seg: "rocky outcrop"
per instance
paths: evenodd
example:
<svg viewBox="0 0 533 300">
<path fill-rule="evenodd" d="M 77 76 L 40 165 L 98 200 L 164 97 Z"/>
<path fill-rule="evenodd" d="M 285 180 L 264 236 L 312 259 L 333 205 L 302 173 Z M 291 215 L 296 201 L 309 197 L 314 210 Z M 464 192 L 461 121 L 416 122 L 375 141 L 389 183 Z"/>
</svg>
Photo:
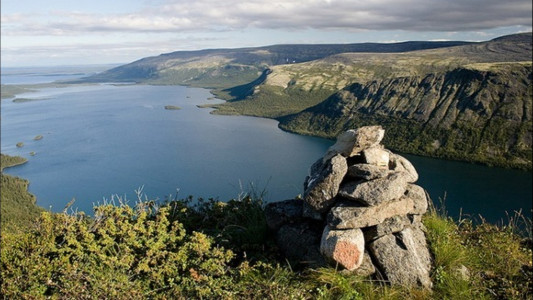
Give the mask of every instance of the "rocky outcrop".
<svg viewBox="0 0 533 300">
<path fill-rule="evenodd" d="M 278 244 L 283 253 L 290 259 L 310 265 L 321 265 L 328 263 L 354 273 L 367 276 L 377 273 L 392 284 L 430 288 L 432 284 L 430 278 L 431 258 L 427 245 L 421 217 L 428 209 L 428 199 L 423 188 L 414 184 L 419 177 L 413 165 L 407 159 L 384 148 L 380 143 L 384 136 L 384 130 L 379 126 L 368 126 L 342 133 L 335 144 L 311 167 L 310 174 L 306 179 L 304 184 L 305 190 L 303 199 L 288 200 L 267 205 L 266 212 L 268 225 L 276 234 Z"/>
<path fill-rule="evenodd" d="M 311 134 L 324 137 L 333 137 L 344 130 L 368 124 L 379 123 L 384 124 L 387 134 L 386 142 L 388 146 L 403 152 L 453 159 L 480 162 L 495 165 L 531 169 L 532 132 L 531 128 L 532 116 L 532 97 L 531 80 L 533 76 L 531 63 L 487 64 L 488 68 L 467 66 L 445 71 L 434 70 L 430 73 L 405 76 L 391 76 L 353 83 L 317 105 L 281 119 L 280 127 L 285 130 L 298 133 Z"/>
<path fill-rule="evenodd" d="M 422 230 L 416 226 L 411 226 L 406 228 L 398 233 L 385 235 L 369 243 L 368 247 L 372 256 L 375 260 L 378 266 L 383 272 L 391 283 L 407 286 L 415 286 L 432 287 L 430 276 L 431 260 L 429 252 L 426 246 L 426 242 L 424 234 Z"/>
</svg>

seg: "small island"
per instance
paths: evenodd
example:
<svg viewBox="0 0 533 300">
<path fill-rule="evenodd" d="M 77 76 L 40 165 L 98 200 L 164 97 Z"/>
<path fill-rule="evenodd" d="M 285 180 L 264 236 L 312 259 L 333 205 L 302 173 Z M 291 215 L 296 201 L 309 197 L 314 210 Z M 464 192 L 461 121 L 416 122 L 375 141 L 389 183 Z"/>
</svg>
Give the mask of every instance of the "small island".
<svg viewBox="0 0 533 300">
<path fill-rule="evenodd" d="M 43 136 L 42 135 L 38 135 L 34 137 L 33 140 L 37 141 L 43 139 Z"/>
<path fill-rule="evenodd" d="M 20 148 L 24 146 L 24 143 L 23 142 L 19 142 L 15 145 L 19 148 Z"/>
<path fill-rule="evenodd" d="M 17 103 L 23 103 L 28 102 L 39 101 L 48 100 L 52 98 L 18 98 L 18 97 L 14 99 L 13 98 L 12 102 Z"/>
<path fill-rule="evenodd" d="M 182 107 L 171 105 L 166 105 L 164 108 L 167 110 L 180 110 L 181 108 Z"/>
</svg>

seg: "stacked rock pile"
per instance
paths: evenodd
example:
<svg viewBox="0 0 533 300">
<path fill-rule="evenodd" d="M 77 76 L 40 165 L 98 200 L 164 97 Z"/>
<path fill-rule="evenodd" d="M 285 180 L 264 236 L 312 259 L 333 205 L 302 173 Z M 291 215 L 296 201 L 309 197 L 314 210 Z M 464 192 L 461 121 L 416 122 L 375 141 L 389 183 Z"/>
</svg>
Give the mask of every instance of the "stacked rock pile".
<svg viewBox="0 0 533 300">
<path fill-rule="evenodd" d="M 428 200 L 424 189 L 414 184 L 418 179 L 418 174 L 412 164 L 405 158 L 386 149 L 380 144 L 385 132 L 380 126 L 369 126 L 344 132 L 337 138 L 337 142 L 327 151 L 326 155 L 313 164 L 304 184 L 304 198 L 289 200 L 269 204 L 266 208 L 267 222 L 270 228 L 276 232 L 276 238 L 280 249 L 291 260 L 314 265 L 329 263 L 361 275 L 372 275 L 378 278 L 387 280 L 393 284 L 431 288 L 430 272 L 431 266 L 431 257 L 428 250 L 421 217 L 428 209 Z"/>
</svg>

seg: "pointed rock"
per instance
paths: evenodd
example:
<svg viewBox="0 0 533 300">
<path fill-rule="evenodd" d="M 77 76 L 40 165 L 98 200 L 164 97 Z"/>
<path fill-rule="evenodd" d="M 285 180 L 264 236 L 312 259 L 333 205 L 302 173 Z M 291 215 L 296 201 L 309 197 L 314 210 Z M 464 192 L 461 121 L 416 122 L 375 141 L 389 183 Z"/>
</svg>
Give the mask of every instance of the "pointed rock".
<svg viewBox="0 0 533 300">
<path fill-rule="evenodd" d="M 432 283 L 430 278 L 431 260 L 424 233 L 421 229 L 414 227 L 407 227 L 401 232 L 384 236 L 370 243 L 368 248 L 378 267 L 391 283 L 404 286 L 420 286 L 428 289 L 432 287 Z"/>
<path fill-rule="evenodd" d="M 333 204 L 341 183 L 347 172 L 347 163 L 345 158 L 340 155 L 336 155 L 322 164 L 313 167 L 313 171 L 306 183 L 307 188 L 304 192 L 304 201 L 316 211 L 320 213 L 326 212 Z M 303 216 L 307 216 L 305 212 Z"/>
</svg>

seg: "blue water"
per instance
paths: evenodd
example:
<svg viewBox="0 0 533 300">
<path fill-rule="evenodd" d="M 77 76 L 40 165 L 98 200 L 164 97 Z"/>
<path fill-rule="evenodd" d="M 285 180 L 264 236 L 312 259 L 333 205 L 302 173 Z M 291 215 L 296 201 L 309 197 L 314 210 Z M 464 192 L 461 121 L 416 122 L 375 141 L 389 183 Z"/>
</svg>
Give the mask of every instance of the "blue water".
<svg viewBox="0 0 533 300">
<path fill-rule="evenodd" d="M 448 214 L 456 219 L 467 216 L 477 221 L 484 219 L 493 223 L 508 224 L 509 218 L 519 211 L 525 216 L 531 217 L 533 187 L 532 186 L 532 172 L 500 168 L 493 168 L 480 165 L 461 162 L 436 159 L 411 155 L 401 154 L 412 162 L 419 174 L 419 179 L 417 183 L 427 190 L 435 205 L 444 209 Z"/>
<path fill-rule="evenodd" d="M 164 199 L 170 195 L 182 198 L 190 195 L 207 198 L 212 197 L 224 200 L 236 198 L 253 184 L 257 192 L 266 191 L 266 201 L 276 201 L 291 198 L 302 193 L 303 181 L 312 163 L 323 155 L 332 142 L 328 140 L 291 134 L 278 129 L 276 120 L 238 116 L 218 116 L 196 106 L 220 100 L 207 100 L 212 96 L 207 90 L 177 86 L 113 85 L 94 85 L 41 89 L 34 93 L 21 94 L 17 97 L 40 100 L 15 104 L 9 99 L 1 101 L 1 153 L 28 157 L 28 163 L 4 171 L 30 180 L 30 191 L 37 196 L 37 204 L 58 212 L 73 198 L 77 199 L 73 207 L 90 213 L 93 205 L 117 195 L 134 203 L 137 198 L 135 191 L 143 186 L 143 193 L 151 199 Z M 530 215 L 532 194 L 532 173 L 407 155 L 420 173 L 419 185 L 423 186 L 437 205 L 442 198 L 449 214 L 457 219 L 460 213 L 476 217 L 480 215 L 492 222 L 507 220 L 506 212 L 521 210 Z M 164 110 L 165 105 L 178 105 L 182 110 Z M 16 82 L 16 78 L 4 74 L 2 78 Z M 38 80 L 30 76 L 24 78 L 24 82 Z M 24 142 L 22 149 L 15 146 L 18 142 Z M 41 134 L 43 139 L 36 141 L 32 139 Z M 71 80 L 82 73 L 73 73 Z M 45 76 L 38 74 L 40 81 Z M 55 80 L 51 75 L 48 82 Z"/>
<path fill-rule="evenodd" d="M 81 92 L 73 92 L 78 88 L 46 89 L 38 93 L 21 95 L 25 98 L 49 99 L 39 101 L 16 103 L 9 101 L 2 101 L 2 153 L 28 157 L 29 163 L 5 171 L 30 180 L 30 191 L 35 194 L 39 205 L 58 211 L 72 198 L 76 198 L 76 205 L 80 210 L 91 211 L 92 204 L 117 194 L 133 201 L 137 198 L 133 191 L 143 186 L 146 196 L 161 199 L 179 189 L 178 196 L 215 197 L 224 200 L 238 197 L 240 193 L 248 191 L 251 183 L 258 191 L 267 190 L 267 200 L 281 200 L 300 195 L 308 167 L 331 145 L 330 141 L 287 133 L 277 129 L 277 122 L 268 119 L 211 115 L 208 109 L 200 109 L 196 105 L 209 103 L 211 95 L 207 90 L 173 86 L 122 86 L 100 85 L 80 88 Z M 182 110 L 164 110 L 165 105 L 178 105 Z M 44 139 L 33 141 L 36 135 L 42 135 Z M 25 147 L 17 148 L 17 142 L 23 142 Z"/>
</svg>

